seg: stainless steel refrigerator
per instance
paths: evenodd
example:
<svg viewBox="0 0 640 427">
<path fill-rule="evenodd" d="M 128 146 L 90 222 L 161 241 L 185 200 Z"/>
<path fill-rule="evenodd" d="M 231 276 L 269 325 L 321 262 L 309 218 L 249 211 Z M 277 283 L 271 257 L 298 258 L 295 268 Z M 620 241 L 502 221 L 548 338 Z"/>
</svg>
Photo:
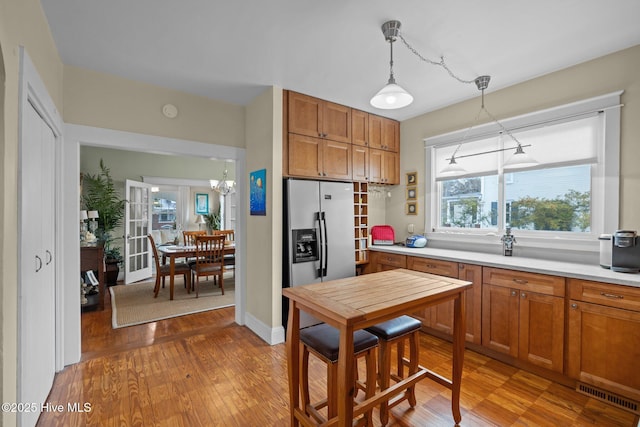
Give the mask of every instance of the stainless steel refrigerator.
<svg viewBox="0 0 640 427">
<path fill-rule="evenodd" d="M 286 179 L 284 183 L 283 272 L 283 288 L 355 276 L 354 222 L 353 183 Z M 319 322 L 311 316 L 301 313 L 301 328 Z M 285 327 L 288 316 L 288 299 L 283 298 L 283 323 Z"/>
</svg>

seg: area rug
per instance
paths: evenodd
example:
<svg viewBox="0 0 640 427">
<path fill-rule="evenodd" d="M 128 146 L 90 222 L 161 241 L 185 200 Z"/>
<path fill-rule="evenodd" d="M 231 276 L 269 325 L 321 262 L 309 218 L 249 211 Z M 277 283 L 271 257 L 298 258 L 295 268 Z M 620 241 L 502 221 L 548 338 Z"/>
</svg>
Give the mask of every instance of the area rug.
<svg viewBox="0 0 640 427">
<path fill-rule="evenodd" d="M 112 312 L 112 325 L 114 329 L 146 323 L 225 307 L 234 306 L 234 278 L 225 278 L 225 292 L 223 296 L 219 287 L 213 285 L 212 281 L 200 281 L 199 299 L 195 297 L 195 292 L 187 293 L 182 280 L 176 280 L 174 295 L 174 300 L 169 300 L 169 289 L 168 278 L 165 288 L 160 290 L 159 296 L 155 299 L 153 295 L 154 281 L 125 285 L 117 285 L 110 288 Z"/>
</svg>

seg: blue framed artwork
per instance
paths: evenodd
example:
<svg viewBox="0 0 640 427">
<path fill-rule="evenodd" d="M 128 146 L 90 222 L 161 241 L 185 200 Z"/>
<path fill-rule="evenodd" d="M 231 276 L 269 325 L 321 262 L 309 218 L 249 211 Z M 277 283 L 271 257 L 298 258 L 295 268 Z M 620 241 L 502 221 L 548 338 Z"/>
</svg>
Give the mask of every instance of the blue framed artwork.
<svg viewBox="0 0 640 427">
<path fill-rule="evenodd" d="M 200 214 L 208 214 L 209 212 L 209 195 L 205 193 L 196 193 L 195 198 L 195 212 L 197 215 Z"/>
<path fill-rule="evenodd" d="M 249 181 L 250 179 L 250 215 L 255 215 L 266 216 L 266 169 L 262 169 L 256 171 L 250 172 Z"/>
</svg>

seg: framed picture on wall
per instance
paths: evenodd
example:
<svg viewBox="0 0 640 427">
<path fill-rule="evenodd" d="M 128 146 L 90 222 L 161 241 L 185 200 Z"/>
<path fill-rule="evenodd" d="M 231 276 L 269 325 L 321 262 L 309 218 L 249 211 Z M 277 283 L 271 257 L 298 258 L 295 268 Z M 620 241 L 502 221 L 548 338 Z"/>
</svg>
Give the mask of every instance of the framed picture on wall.
<svg viewBox="0 0 640 427">
<path fill-rule="evenodd" d="M 195 196 L 195 213 L 198 214 L 208 214 L 209 212 L 209 195 L 205 193 L 196 193 Z"/>
<path fill-rule="evenodd" d="M 409 215 L 417 215 L 417 203 L 415 202 L 407 202 L 406 205 L 406 214 Z"/>
<path fill-rule="evenodd" d="M 415 187 L 411 187 L 406 189 L 406 199 L 409 201 L 418 199 L 417 198 L 417 190 Z"/>
<path fill-rule="evenodd" d="M 411 172 L 406 174 L 406 185 L 411 186 L 413 186 L 417 185 L 417 172 Z"/>
<path fill-rule="evenodd" d="M 266 216 L 266 169 L 262 169 L 256 171 L 250 172 L 249 176 L 250 186 L 250 215 Z"/>
</svg>

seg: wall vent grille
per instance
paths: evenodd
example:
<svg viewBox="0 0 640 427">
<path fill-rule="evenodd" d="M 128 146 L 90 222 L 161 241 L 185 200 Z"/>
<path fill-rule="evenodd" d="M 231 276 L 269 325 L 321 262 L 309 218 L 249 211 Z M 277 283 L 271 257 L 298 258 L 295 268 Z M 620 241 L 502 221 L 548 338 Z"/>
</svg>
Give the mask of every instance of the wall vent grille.
<svg viewBox="0 0 640 427">
<path fill-rule="evenodd" d="M 640 407 L 639 403 L 594 386 L 578 382 L 576 386 L 576 391 L 603 401 L 625 410 L 629 411 L 640 416 Z"/>
</svg>

